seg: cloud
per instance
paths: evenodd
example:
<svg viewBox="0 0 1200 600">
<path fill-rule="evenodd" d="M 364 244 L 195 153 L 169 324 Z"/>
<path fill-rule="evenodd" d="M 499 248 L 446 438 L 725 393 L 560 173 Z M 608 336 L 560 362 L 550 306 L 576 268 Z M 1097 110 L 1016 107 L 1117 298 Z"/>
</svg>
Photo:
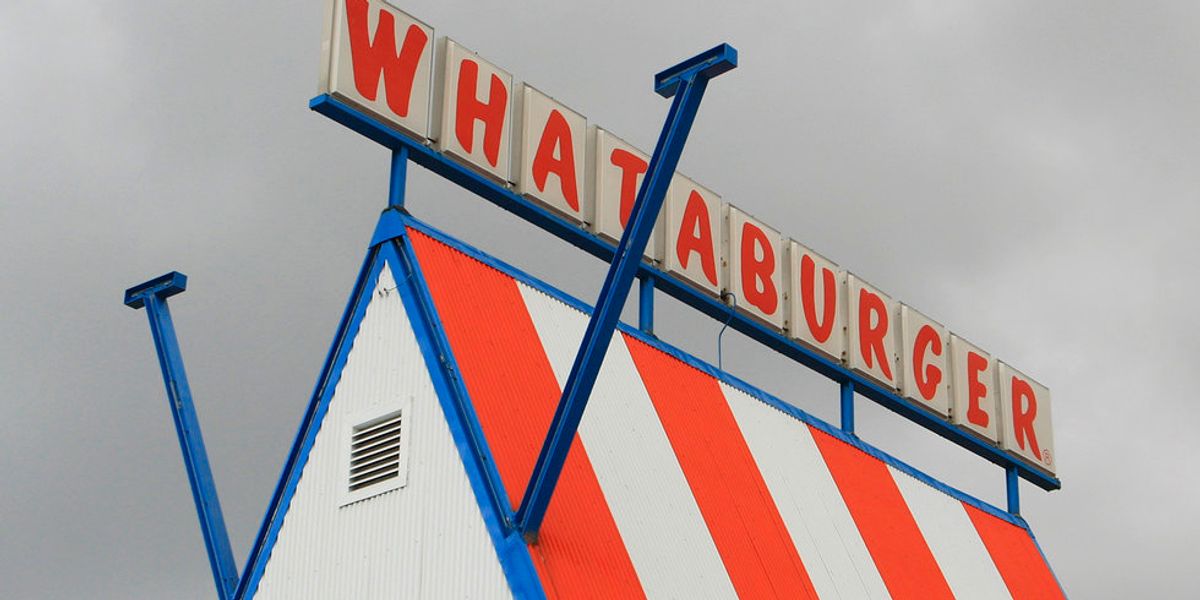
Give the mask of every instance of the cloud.
<svg viewBox="0 0 1200 600">
<path fill-rule="evenodd" d="M 405 8 L 638 145 L 651 146 L 667 107 L 649 88 L 653 72 L 725 39 L 740 48 L 743 65 L 711 87 L 682 163 L 683 172 L 1051 385 L 1064 490 L 1049 495 L 1024 486 L 1024 511 L 1068 591 L 1081 598 L 1182 595 L 1198 525 L 1191 515 L 1200 487 L 1189 457 L 1199 451 L 1188 377 L 1200 356 L 1200 319 L 1189 307 L 1197 293 L 1197 79 L 1196 8 L 1185 4 L 805 4 L 690 6 L 669 4 L 414 3 Z M 249 547 L 349 290 L 386 189 L 386 152 L 305 109 L 317 83 L 320 7 L 263 3 L 18 2 L 0 4 L 0 237 L 5 282 L 0 291 L 0 379 L 5 385 L 0 423 L 0 578 L 13 598 L 210 597 L 207 565 L 143 316 L 118 304 L 122 288 L 174 268 L 189 273 L 192 288 L 172 303 L 236 554 Z M 591 302 L 604 267 L 416 168 L 408 192 L 413 213 Z M 858 423 L 864 437 L 966 491 L 1002 502 L 1002 472 L 885 412 L 865 407 Z M 833 388 L 736 336 L 726 339 L 727 364 L 736 374 L 826 417 L 837 413 Z M 714 360 L 717 324 L 665 303 L 659 325 L 662 337 Z"/>
</svg>

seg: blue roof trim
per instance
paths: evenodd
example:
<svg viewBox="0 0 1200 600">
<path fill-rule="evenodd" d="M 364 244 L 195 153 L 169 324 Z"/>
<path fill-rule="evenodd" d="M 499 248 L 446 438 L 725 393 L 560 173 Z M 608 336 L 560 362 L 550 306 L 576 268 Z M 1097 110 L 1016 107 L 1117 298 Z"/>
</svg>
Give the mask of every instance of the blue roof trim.
<svg viewBox="0 0 1200 600">
<path fill-rule="evenodd" d="M 1051 574 L 1064 598 L 1070 598 L 1054 570 L 1053 566 L 1049 562 L 1036 537 L 1030 529 L 1026 528 L 1038 552 Z"/>
<path fill-rule="evenodd" d="M 445 417 L 510 589 L 516 598 L 545 598 L 545 593 L 533 563 L 529 548 L 511 524 L 512 509 L 495 465 L 495 461 L 486 442 L 458 369 L 421 269 L 408 239 L 404 234 L 379 247 L 381 254 L 397 275 L 395 279 Z"/>
<path fill-rule="evenodd" d="M 922 472 L 905 462 L 780 399 L 710 364 L 622 322 L 618 326 L 619 330 L 666 353 L 739 390 L 793 417 L 859 449 L 893 467 L 944 493 L 1025 530 L 1032 536 L 1031 528 L 1024 519 L 948 485 Z M 404 220 L 408 226 L 427 235 L 552 297 L 584 313 L 590 313 L 591 306 L 526 273 L 520 269 L 456 239 L 406 214 Z"/>
<path fill-rule="evenodd" d="M 253 597 L 266 566 L 315 438 L 322 422 L 371 297 L 367 286 L 376 280 L 383 264 L 373 247 L 368 251 L 327 356 L 308 407 L 302 420 L 256 539 L 247 558 L 246 565 L 234 596 L 235 600 Z"/>
<path fill-rule="evenodd" d="M 256 593 L 315 439 L 326 414 L 360 325 L 372 297 L 371 290 L 385 263 L 391 268 L 438 396 L 505 576 L 515 597 L 524 598 L 546 598 L 525 542 L 506 525 L 507 520 L 499 511 L 506 510 L 506 495 L 498 511 L 493 503 L 491 481 L 499 482 L 492 456 L 484 443 L 478 455 L 471 444 L 471 424 L 478 428 L 472 409 L 465 418 L 456 412 L 445 369 L 454 369 L 452 356 L 445 362 L 437 361 L 438 353 L 430 331 L 441 331 L 441 325 L 434 313 L 432 326 L 419 304 L 421 295 L 432 306 L 425 281 L 418 268 L 410 269 L 395 245 L 384 239 L 373 240 L 327 358 L 312 399 L 302 420 L 293 445 L 235 594 L 235 599 L 252 598 Z M 395 214 L 380 219 L 395 223 Z"/>
</svg>

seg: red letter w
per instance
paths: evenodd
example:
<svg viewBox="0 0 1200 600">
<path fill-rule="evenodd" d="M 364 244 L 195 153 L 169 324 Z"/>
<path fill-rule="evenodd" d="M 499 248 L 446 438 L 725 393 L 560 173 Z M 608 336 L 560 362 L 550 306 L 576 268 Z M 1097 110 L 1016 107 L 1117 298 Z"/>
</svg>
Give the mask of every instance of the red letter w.
<svg viewBox="0 0 1200 600">
<path fill-rule="evenodd" d="M 395 33 L 395 16 L 386 10 L 380 10 L 373 40 L 368 33 L 368 0 L 346 0 L 346 6 L 355 84 L 357 91 L 368 100 L 375 101 L 378 93 L 380 75 L 384 78 L 387 105 L 399 118 L 408 116 L 413 80 L 429 36 L 417 25 L 409 25 L 402 46 L 397 53 Z"/>
</svg>

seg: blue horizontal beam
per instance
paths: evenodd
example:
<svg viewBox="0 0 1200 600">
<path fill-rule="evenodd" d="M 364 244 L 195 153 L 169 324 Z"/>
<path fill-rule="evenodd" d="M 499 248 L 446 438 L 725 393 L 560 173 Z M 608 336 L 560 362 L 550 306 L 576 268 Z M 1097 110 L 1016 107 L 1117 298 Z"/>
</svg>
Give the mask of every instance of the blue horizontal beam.
<svg viewBox="0 0 1200 600">
<path fill-rule="evenodd" d="M 310 100 L 311 109 L 392 150 L 408 148 L 410 160 L 599 259 L 611 262 L 615 251 L 614 246 L 574 224 L 570 223 L 486 177 L 335 98 L 325 93 Z M 1012 457 L 995 445 L 974 436 L 901 398 L 896 394 L 793 341 L 780 332 L 762 325 L 746 316 L 735 314 L 730 321 L 729 327 L 838 383 L 853 383 L 855 392 L 999 466 L 1014 468 L 1022 478 L 1045 490 L 1058 490 L 1062 484 L 1057 478 Z M 656 289 L 713 318 L 723 322 L 730 317 L 729 306 L 644 262 L 639 265 L 638 277 L 654 277 Z"/>
</svg>

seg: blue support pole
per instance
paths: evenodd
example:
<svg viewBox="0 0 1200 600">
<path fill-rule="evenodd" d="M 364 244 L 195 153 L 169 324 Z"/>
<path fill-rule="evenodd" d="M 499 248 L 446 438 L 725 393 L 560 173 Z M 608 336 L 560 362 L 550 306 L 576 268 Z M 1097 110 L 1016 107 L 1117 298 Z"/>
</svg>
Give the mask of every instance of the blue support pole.
<svg viewBox="0 0 1200 600">
<path fill-rule="evenodd" d="M 1020 515 L 1019 487 L 1020 475 L 1016 467 L 1011 465 L 1006 467 L 1006 480 L 1008 513 L 1015 515 Z"/>
<path fill-rule="evenodd" d="M 389 208 L 400 209 L 404 209 L 406 179 L 408 158 L 408 150 L 404 145 L 392 151 L 389 193 Z"/>
<path fill-rule="evenodd" d="M 653 335 L 654 313 L 654 300 L 655 278 L 648 276 L 640 277 L 639 294 L 639 329 L 649 335 Z"/>
<path fill-rule="evenodd" d="M 737 52 L 730 45 L 723 44 L 655 75 L 655 91 L 664 97 L 674 98 L 644 179 L 639 189 L 628 225 L 621 238 L 551 424 L 516 516 L 517 527 L 527 541 L 536 542 L 538 532 L 612 337 L 621 312 L 641 263 L 642 257 L 709 80 L 737 66 Z"/>
<path fill-rule="evenodd" d="M 186 290 L 186 276 L 177 272 L 172 272 L 126 290 L 124 303 L 134 309 L 145 308 L 149 321 L 171 409 L 219 598 L 229 600 L 233 596 L 239 579 L 210 466 L 208 460 L 166 298 Z"/>
<path fill-rule="evenodd" d="M 855 430 L 854 413 L 854 396 L 855 398 L 854 383 L 848 380 L 841 383 L 840 387 L 841 401 L 841 416 L 842 430 L 849 434 L 853 435 Z"/>
</svg>

